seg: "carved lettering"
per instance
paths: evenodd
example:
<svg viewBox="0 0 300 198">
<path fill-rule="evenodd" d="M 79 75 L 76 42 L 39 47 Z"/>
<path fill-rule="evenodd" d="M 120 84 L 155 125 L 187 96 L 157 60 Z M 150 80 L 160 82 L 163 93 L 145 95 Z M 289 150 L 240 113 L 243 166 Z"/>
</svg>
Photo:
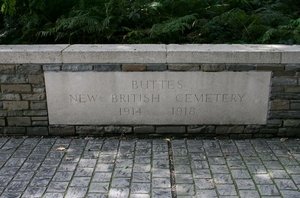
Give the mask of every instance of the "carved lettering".
<svg viewBox="0 0 300 198">
<path fill-rule="evenodd" d="M 112 94 L 111 97 L 111 102 L 114 103 L 150 103 L 155 103 L 155 102 L 159 103 L 160 101 L 160 94 Z"/>
<path fill-rule="evenodd" d="M 135 80 L 131 82 L 131 85 L 132 89 L 139 89 L 144 90 L 148 89 L 152 90 L 157 89 L 166 89 L 170 90 L 175 89 L 182 89 L 183 87 L 182 81 L 166 80 L 154 80 L 136 81 Z"/>
<path fill-rule="evenodd" d="M 189 93 L 185 94 L 177 94 L 175 97 L 175 101 L 178 102 L 184 102 L 188 103 L 197 102 L 207 102 L 205 103 L 220 102 L 226 103 L 230 102 L 232 103 L 243 102 L 243 100 L 246 94 L 192 94 Z"/>
</svg>

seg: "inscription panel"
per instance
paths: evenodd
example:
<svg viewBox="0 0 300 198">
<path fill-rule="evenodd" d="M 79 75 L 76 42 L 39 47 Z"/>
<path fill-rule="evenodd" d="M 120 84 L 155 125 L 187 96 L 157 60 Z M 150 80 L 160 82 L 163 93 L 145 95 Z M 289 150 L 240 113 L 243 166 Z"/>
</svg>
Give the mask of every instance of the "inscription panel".
<svg viewBox="0 0 300 198">
<path fill-rule="evenodd" d="M 214 73 L 192 72 L 72 72 L 46 72 L 45 76 L 49 117 L 50 124 L 90 125 L 161 125 L 222 124 L 265 124 L 267 117 L 269 92 L 271 72 L 222 72 Z"/>
</svg>

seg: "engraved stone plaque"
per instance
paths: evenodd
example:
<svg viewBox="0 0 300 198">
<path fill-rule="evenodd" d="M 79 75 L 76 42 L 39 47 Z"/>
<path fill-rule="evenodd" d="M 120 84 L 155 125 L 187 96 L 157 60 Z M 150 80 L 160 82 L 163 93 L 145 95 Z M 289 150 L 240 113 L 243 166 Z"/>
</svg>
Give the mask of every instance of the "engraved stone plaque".
<svg viewBox="0 0 300 198">
<path fill-rule="evenodd" d="M 270 72 L 154 72 L 46 72 L 45 76 L 49 118 L 50 124 L 91 125 L 188 125 L 229 124 L 266 124 L 271 74 Z"/>
</svg>

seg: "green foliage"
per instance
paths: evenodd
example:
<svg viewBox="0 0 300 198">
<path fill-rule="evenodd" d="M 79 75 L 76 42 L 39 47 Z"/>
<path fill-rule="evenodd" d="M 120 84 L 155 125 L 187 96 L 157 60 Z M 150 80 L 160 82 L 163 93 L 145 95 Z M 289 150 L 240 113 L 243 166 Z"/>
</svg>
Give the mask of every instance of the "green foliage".
<svg viewBox="0 0 300 198">
<path fill-rule="evenodd" d="M 49 1 L 43 0 L 0 0 L 1 9 L 0 18 L 0 44 L 45 43 L 159 43 L 267 43 L 300 44 L 300 1 L 286 0 L 172 0 L 53 0 Z"/>
</svg>

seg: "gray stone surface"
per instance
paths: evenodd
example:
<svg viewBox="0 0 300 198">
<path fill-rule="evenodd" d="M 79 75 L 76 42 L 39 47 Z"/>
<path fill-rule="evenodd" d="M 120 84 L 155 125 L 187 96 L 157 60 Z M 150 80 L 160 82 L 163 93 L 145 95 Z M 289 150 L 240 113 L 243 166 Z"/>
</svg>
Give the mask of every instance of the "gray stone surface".
<svg viewBox="0 0 300 198">
<path fill-rule="evenodd" d="M 141 124 L 168 125 L 201 124 L 266 124 L 268 105 L 268 97 L 270 81 L 270 72 L 233 72 L 211 73 L 177 72 L 170 72 L 166 73 L 158 72 L 107 72 L 103 73 L 91 72 L 60 73 L 54 72 L 45 72 L 49 117 L 50 124 L 77 124 L 118 125 L 124 124 L 128 125 Z M 26 97 L 29 100 L 33 98 L 37 100 L 42 99 L 38 94 Z M 2 94 L 2 97 L 9 98 L 14 96 L 10 95 L 6 96 Z M 26 96 L 22 93 L 22 97 Z"/>
</svg>

